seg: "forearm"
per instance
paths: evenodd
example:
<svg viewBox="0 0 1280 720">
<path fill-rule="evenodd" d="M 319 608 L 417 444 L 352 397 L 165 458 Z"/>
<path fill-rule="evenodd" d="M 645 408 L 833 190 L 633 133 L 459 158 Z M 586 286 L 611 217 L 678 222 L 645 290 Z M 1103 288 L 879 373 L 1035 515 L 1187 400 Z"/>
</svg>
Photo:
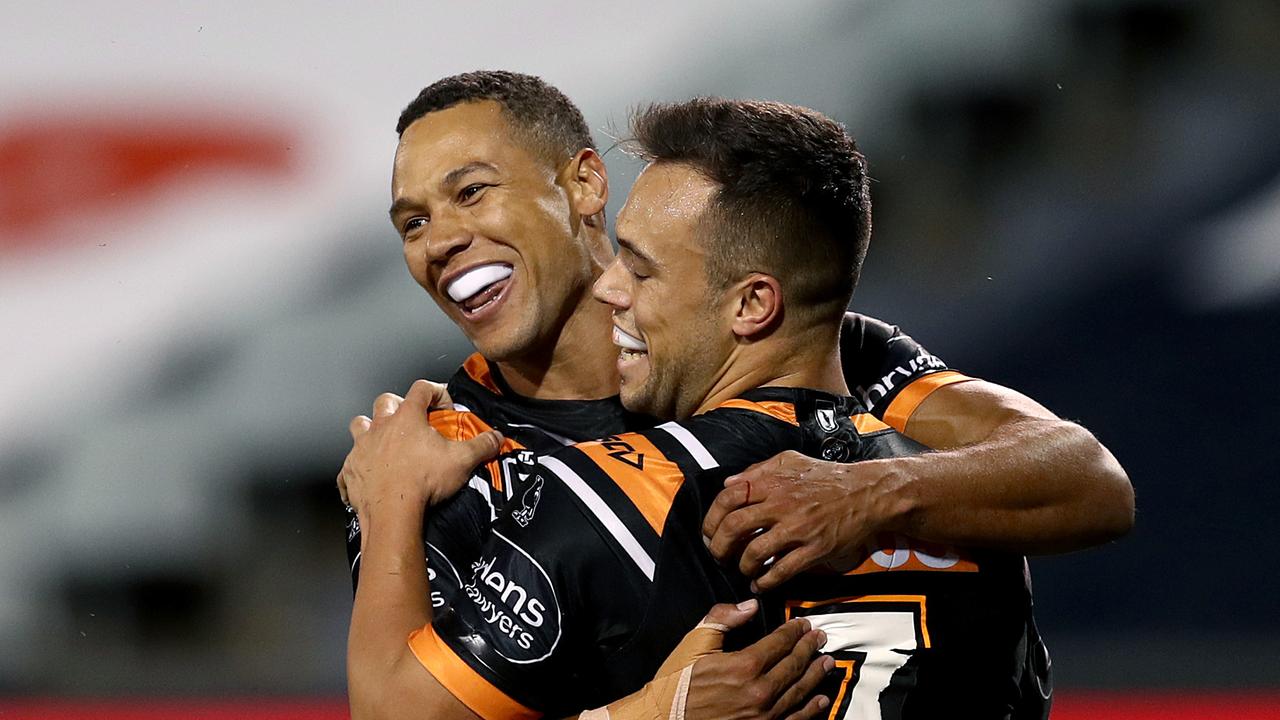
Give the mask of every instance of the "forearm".
<svg viewBox="0 0 1280 720">
<path fill-rule="evenodd" d="M 1028 554 L 1057 553 L 1085 548 L 1116 539 L 1133 526 L 1133 493 L 1126 474 L 1112 455 L 1082 426 L 1058 419 L 1026 418 L 998 426 L 983 442 L 922 456 L 872 461 L 878 476 L 878 494 L 886 499 L 877 504 L 888 509 L 883 527 L 924 540 L 955 545 L 1001 549 Z"/>
<path fill-rule="evenodd" d="M 386 718 L 397 705 L 398 687 L 410 671 L 421 672 L 407 644 L 409 634 L 430 622 L 432 617 L 425 557 L 421 538 L 423 513 L 420 508 L 387 508 L 372 518 L 363 512 L 360 519 L 364 543 L 361 558 L 360 578 L 353 609 L 348 646 L 348 682 L 353 718 Z"/>
</svg>

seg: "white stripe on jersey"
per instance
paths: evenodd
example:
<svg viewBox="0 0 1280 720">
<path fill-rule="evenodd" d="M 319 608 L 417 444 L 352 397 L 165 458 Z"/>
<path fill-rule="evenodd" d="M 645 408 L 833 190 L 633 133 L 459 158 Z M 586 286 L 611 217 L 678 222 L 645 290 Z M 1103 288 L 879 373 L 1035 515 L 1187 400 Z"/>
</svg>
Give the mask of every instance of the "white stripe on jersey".
<svg viewBox="0 0 1280 720">
<path fill-rule="evenodd" d="M 468 485 L 478 491 L 490 509 L 491 521 L 495 520 L 497 516 L 491 493 L 492 487 L 489 482 L 479 475 L 474 473 L 469 480 Z"/>
<path fill-rule="evenodd" d="M 460 412 L 471 413 L 472 411 L 466 406 L 458 403 L 454 403 L 453 408 L 456 412 Z"/>
<path fill-rule="evenodd" d="M 655 562 L 644 550 L 634 536 L 601 497 L 579 476 L 563 462 L 554 457 L 547 456 L 539 459 L 539 464 L 551 471 L 556 476 L 583 501 L 615 538 L 623 550 L 627 553 L 649 580 L 654 580 Z"/>
<path fill-rule="evenodd" d="M 701 469 L 708 470 L 718 468 L 719 464 L 702 443 L 690 432 L 684 427 L 673 421 L 658 425 L 657 429 L 663 430 L 674 438 L 690 453 Z"/>
</svg>

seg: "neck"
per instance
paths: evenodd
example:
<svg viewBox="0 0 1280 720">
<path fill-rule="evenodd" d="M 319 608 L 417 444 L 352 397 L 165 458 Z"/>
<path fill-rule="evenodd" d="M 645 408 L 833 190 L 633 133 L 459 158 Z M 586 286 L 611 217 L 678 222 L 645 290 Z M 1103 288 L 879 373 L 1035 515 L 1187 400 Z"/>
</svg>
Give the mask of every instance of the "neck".
<svg viewBox="0 0 1280 720">
<path fill-rule="evenodd" d="M 794 334 L 776 333 L 763 340 L 741 343 L 727 361 L 712 388 L 693 414 L 706 412 L 752 389 L 769 386 L 806 388 L 842 395 L 849 395 L 840 359 L 837 333 L 830 333 L 826 329 Z"/>
</svg>

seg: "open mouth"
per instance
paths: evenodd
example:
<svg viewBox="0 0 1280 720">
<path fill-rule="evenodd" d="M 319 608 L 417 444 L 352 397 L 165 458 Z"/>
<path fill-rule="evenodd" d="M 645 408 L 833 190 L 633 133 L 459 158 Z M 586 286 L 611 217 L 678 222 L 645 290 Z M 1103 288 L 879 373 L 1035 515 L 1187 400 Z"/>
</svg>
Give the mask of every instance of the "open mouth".
<svg viewBox="0 0 1280 720">
<path fill-rule="evenodd" d="M 448 282 L 444 292 L 468 315 L 472 315 L 495 303 L 500 297 L 509 283 L 509 279 L 513 272 L 512 266 L 505 263 L 492 263 L 474 267 L 460 274 Z"/>
<path fill-rule="evenodd" d="M 647 345 L 640 339 L 622 330 L 615 325 L 613 329 L 612 339 L 614 344 L 620 348 L 620 359 L 627 360 L 639 357 L 647 354 Z"/>
</svg>

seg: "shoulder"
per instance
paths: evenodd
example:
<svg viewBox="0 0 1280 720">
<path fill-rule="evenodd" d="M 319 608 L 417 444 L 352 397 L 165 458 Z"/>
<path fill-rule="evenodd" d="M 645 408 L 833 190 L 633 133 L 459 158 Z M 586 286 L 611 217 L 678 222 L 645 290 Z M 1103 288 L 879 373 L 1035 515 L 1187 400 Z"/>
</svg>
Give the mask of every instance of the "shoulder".
<svg viewBox="0 0 1280 720">
<path fill-rule="evenodd" d="M 870 316 L 854 312 L 846 312 L 842 323 L 841 340 L 843 349 L 858 350 L 883 346 L 891 337 L 902 334 L 898 326 L 890 324 Z"/>
</svg>

